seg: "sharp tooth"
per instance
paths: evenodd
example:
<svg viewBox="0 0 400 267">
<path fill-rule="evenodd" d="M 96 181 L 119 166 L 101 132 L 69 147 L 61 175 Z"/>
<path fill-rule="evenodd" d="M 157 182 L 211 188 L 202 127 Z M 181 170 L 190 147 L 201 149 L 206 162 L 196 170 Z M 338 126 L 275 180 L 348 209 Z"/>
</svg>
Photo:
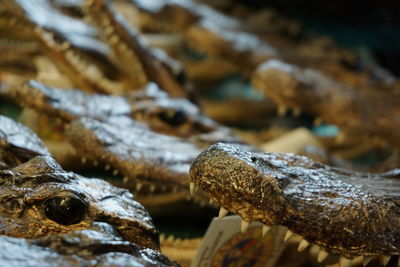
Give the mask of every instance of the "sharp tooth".
<svg viewBox="0 0 400 267">
<path fill-rule="evenodd" d="M 190 182 L 190 194 L 193 196 L 195 192 L 196 188 L 196 186 L 194 182 Z"/>
<path fill-rule="evenodd" d="M 382 262 L 383 266 L 386 266 L 389 262 L 391 258 L 391 256 L 382 256 Z"/>
<path fill-rule="evenodd" d="M 297 108 L 294 108 L 292 112 L 293 116 L 297 118 L 298 117 L 299 117 L 301 113 L 301 109 Z"/>
<path fill-rule="evenodd" d="M 346 138 L 345 134 L 342 132 L 341 132 L 336 136 L 335 140 L 336 144 L 343 144 L 343 143 Z"/>
<path fill-rule="evenodd" d="M 285 106 L 281 105 L 279 105 L 278 108 L 277 112 L 278 116 L 282 117 L 283 116 L 286 114 L 287 110 L 287 108 Z"/>
<path fill-rule="evenodd" d="M 137 183 L 135 189 L 136 187 L 136 191 L 139 192 L 141 189 L 143 185 L 142 183 Z"/>
<path fill-rule="evenodd" d="M 112 174 L 115 176 L 118 175 L 118 170 L 115 169 Z"/>
<path fill-rule="evenodd" d="M 347 267 L 351 266 L 352 260 L 342 256 L 341 258 L 340 256 L 339 263 L 339 267 Z"/>
<path fill-rule="evenodd" d="M 211 204 L 215 203 L 213 199 L 210 198 L 209 201 L 210 206 Z"/>
<path fill-rule="evenodd" d="M 98 161 L 95 160 L 93 163 L 94 166 L 98 166 Z"/>
<path fill-rule="evenodd" d="M 107 172 L 110 168 L 110 166 L 108 165 L 107 166 L 106 164 L 105 169 Z"/>
<path fill-rule="evenodd" d="M 289 230 L 287 230 L 287 231 L 284 238 L 284 242 L 285 242 L 293 236 L 293 232 L 292 232 Z"/>
<path fill-rule="evenodd" d="M 250 222 L 246 221 L 243 219 L 242 218 L 241 225 L 241 232 L 243 233 L 248 229 Z"/>
<path fill-rule="evenodd" d="M 165 234 L 163 233 L 161 234 L 160 235 L 160 239 L 159 237 L 160 241 L 161 242 L 165 241 Z"/>
<path fill-rule="evenodd" d="M 149 189 L 151 193 L 155 192 L 156 186 L 155 185 L 151 185 Z"/>
<path fill-rule="evenodd" d="M 299 243 L 298 250 L 300 252 L 302 251 L 309 246 L 310 243 L 306 240 L 304 239 L 300 241 L 302 242 Z"/>
<path fill-rule="evenodd" d="M 174 240 L 175 239 L 173 235 L 171 235 L 165 240 L 168 242 L 173 242 Z"/>
<path fill-rule="evenodd" d="M 317 261 L 320 263 L 325 260 L 328 255 L 329 255 L 329 253 L 322 249 L 321 249 L 317 257 Z"/>
<path fill-rule="evenodd" d="M 370 261 L 371 261 L 372 257 L 370 256 L 363 256 L 363 266 L 367 266 Z"/>
<path fill-rule="evenodd" d="M 263 225 L 262 230 L 262 235 L 263 237 L 267 234 L 270 229 L 270 226 L 268 225 Z"/>
<path fill-rule="evenodd" d="M 123 179 L 123 183 L 128 183 L 129 179 L 127 176 L 124 176 Z"/>
<path fill-rule="evenodd" d="M 221 207 L 219 211 L 219 213 L 218 217 L 221 218 L 225 217 L 229 212 L 228 210 L 223 207 Z"/>
<path fill-rule="evenodd" d="M 83 156 L 81 160 L 82 164 L 85 164 L 87 161 L 88 160 L 84 157 Z"/>
</svg>

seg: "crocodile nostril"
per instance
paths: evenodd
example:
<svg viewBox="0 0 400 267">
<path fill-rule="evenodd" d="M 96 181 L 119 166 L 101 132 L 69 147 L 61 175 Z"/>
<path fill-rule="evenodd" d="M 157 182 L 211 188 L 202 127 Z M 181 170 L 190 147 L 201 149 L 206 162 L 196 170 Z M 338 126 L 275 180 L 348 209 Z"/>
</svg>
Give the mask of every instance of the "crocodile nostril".
<svg viewBox="0 0 400 267">
<path fill-rule="evenodd" d="M 251 160 L 253 163 L 257 162 L 257 159 L 254 155 L 253 157 L 252 155 Z"/>
</svg>

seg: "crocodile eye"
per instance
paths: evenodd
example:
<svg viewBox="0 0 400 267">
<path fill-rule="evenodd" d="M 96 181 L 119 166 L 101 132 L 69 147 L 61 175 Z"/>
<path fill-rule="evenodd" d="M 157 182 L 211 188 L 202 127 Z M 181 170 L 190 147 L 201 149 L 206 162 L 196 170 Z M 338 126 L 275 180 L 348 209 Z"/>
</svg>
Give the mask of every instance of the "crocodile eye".
<svg viewBox="0 0 400 267">
<path fill-rule="evenodd" d="M 82 199 L 75 195 L 60 195 L 58 196 L 51 197 L 45 200 L 43 204 L 44 206 L 44 211 L 47 218 L 56 222 L 63 225 L 69 225 L 78 223 L 82 220 L 86 213 L 87 208 L 86 203 Z"/>
<path fill-rule="evenodd" d="M 186 122 L 186 116 L 183 111 L 177 110 L 179 111 L 171 110 L 166 110 L 168 111 L 164 111 L 159 114 L 159 118 L 165 122 L 173 126 L 179 126 Z"/>
</svg>

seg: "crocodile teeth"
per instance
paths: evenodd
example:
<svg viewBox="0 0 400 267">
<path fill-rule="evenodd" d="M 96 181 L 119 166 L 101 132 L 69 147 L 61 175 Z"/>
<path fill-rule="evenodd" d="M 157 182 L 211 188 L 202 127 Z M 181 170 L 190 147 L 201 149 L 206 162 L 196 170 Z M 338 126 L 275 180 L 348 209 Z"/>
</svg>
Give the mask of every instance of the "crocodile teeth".
<svg viewBox="0 0 400 267">
<path fill-rule="evenodd" d="M 123 183 L 128 183 L 129 179 L 127 176 L 124 176 L 123 179 Z"/>
<path fill-rule="evenodd" d="M 228 210 L 223 207 L 221 207 L 219 211 L 219 213 L 218 217 L 221 218 L 225 217 L 229 212 Z"/>
<path fill-rule="evenodd" d="M 212 204 L 216 202 L 214 200 L 210 198 L 209 201 L 210 206 Z"/>
<path fill-rule="evenodd" d="M 287 108 L 285 106 L 281 105 L 279 105 L 278 108 L 277 112 L 278 116 L 282 117 L 286 114 L 287 110 Z"/>
<path fill-rule="evenodd" d="M 351 266 L 352 261 L 353 260 L 342 256 L 339 260 L 339 267 L 347 267 Z"/>
<path fill-rule="evenodd" d="M 81 160 L 82 164 L 85 164 L 87 161 L 88 160 L 84 157 L 82 157 Z"/>
<path fill-rule="evenodd" d="M 161 242 L 165 241 L 165 234 L 163 233 L 159 235 L 161 236 L 159 237 L 160 241 Z"/>
<path fill-rule="evenodd" d="M 285 242 L 293 236 L 293 232 L 292 232 L 289 230 L 287 230 L 287 231 L 284 238 L 284 242 Z"/>
<path fill-rule="evenodd" d="M 110 166 L 108 165 L 107 166 L 106 164 L 105 169 L 107 172 L 110 168 Z"/>
<path fill-rule="evenodd" d="M 156 186 L 155 185 L 151 185 L 149 189 L 151 193 L 154 193 L 156 188 Z"/>
<path fill-rule="evenodd" d="M 143 185 L 142 183 L 137 183 L 135 188 L 137 189 L 135 190 L 139 192 L 141 189 Z"/>
<path fill-rule="evenodd" d="M 270 229 L 270 226 L 268 225 L 263 225 L 262 230 L 262 235 L 263 237 L 267 234 Z"/>
<path fill-rule="evenodd" d="M 372 259 L 372 257 L 370 256 L 363 256 L 363 266 L 367 266 L 368 264 Z"/>
<path fill-rule="evenodd" d="M 93 163 L 94 166 L 98 166 L 98 161 L 95 160 Z"/>
<path fill-rule="evenodd" d="M 118 170 L 115 169 L 112 174 L 115 176 L 118 175 Z"/>
<path fill-rule="evenodd" d="M 175 239 L 173 235 L 171 235 L 165 240 L 168 242 L 173 242 L 174 240 Z"/>
<path fill-rule="evenodd" d="M 317 261 L 320 263 L 326 259 L 326 257 L 330 254 L 324 250 L 321 249 L 317 257 Z"/>
<path fill-rule="evenodd" d="M 345 134 L 342 132 L 341 132 L 336 136 L 335 140 L 336 144 L 343 144 L 343 143 L 346 138 Z"/>
<path fill-rule="evenodd" d="M 250 222 L 246 221 L 243 219 L 242 218 L 241 225 L 241 232 L 243 233 L 248 229 Z"/>
<path fill-rule="evenodd" d="M 303 239 L 304 240 L 301 240 L 300 244 L 299 242 L 298 251 L 300 252 L 302 251 L 310 245 L 310 244 L 307 240 Z"/>
<path fill-rule="evenodd" d="M 196 186 L 194 182 L 190 182 L 190 194 L 193 196 L 195 192 L 196 188 Z"/>
<path fill-rule="evenodd" d="M 391 256 L 382 256 L 382 262 L 383 266 L 386 266 L 389 262 L 391 258 Z"/>
</svg>

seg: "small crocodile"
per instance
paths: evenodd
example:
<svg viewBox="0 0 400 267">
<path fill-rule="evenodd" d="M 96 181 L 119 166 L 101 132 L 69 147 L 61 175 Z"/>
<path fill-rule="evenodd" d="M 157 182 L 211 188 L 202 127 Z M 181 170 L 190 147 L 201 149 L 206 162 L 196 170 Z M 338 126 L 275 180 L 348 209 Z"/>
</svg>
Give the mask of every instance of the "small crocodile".
<svg viewBox="0 0 400 267">
<path fill-rule="evenodd" d="M 398 190 L 400 183 L 400 168 L 385 173 L 375 174 L 354 172 L 346 169 L 334 168 L 294 154 L 266 153 L 252 153 L 244 151 L 240 146 L 219 143 L 209 147 L 193 161 L 190 172 L 191 180 L 211 198 L 222 206 L 221 213 L 225 215 L 228 210 L 241 216 L 245 225 L 252 221 L 258 221 L 268 225 L 283 225 L 289 229 L 287 237 L 294 233 L 298 234 L 305 239 L 300 242 L 302 249 L 313 243 L 322 248 L 317 260 L 322 261 L 330 253 L 343 255 L 342 263 L 348 262 L 356 256 L 363 256 L 368 260 L 370 256 L 383 255 L 386 264 L 391 256 L 400 254 L 400 231 L 398 225 L 400 218 L 400 196 Z"/>
<path fill-rule="evenodd" d="M 146 266 L 178 266 L 159 252 L 159 239 L 158 234 L 147 211 L 134 198 L 127 190 L 115 187 L 104 181 L 95 178 L 89 179 L 73 173 L 64 171 L 51 156 L 39 138 L 26 127 L 6 117 L 0 116 L 0 226 L 0 265 L 17 265 L 31 266 L 36 260 L 44 260 L 43 264 L 63 262 L 62 266 L 67 265 L 107 264 L 122 262 L 126 265 L 142 264 Z"/>
<path fill-rule="evenodd" d="M 191 93 L 191 89 L 186 80 L 185 72 L 181 63 L 171 58 L 163 51 L 150 46 L 146 42 L 141 36 L 139 36 L 133 26 L 128 24 L 123 17 L 109 0 L 87 0 L 85 3 L 85 13 L 91 21 L 101 29 L 104 35 L 104 39 L 109 45 L 119 65 L 136 84 L 134 88 L 139 88 L 144 86 L 150 81 L 157 83 L 160 87 L 174 97 L 188 97 Z"/>
<path fill-rule="evenodd" d="M 140 205 L 126 189 L 117 188 L 100 179 L 89 179 L 73 173 L 64 171 L 51 156 L 38 156 L 26 162 L 13 168 L 5 169 L 0 171 L 0 182 L 1 186 L 0 195 L 1 234 L 21 238 L 34 238 L 84 229 L 94 222 L 105 222 L 112 225 L 125 240 L 154 249 L 159 249 L 158 234 L 147 211 Z"/>
<path fill-rule="evenodd" d="M 113 94 L 120 94 L 126 90 L 127 77 L 110 58 L 111 51 L 107 45 L 96 38 L 101 34 L 98 30 L 81 20 L 63 14 L 57 9 L 49 4 L 49 1 L 41 0 L 37 3 L 16 0 L 7 5 L 5 9 L 11 13 L 8 19 L 16 21 L 27 31 L 31 32 L 31 39 L 38 42 L 43 53 L 56 65 L 59 70 L 71 80 L 73 84 L 89 92 L 99 92 Z"/>
<path fill-rule="evenodd" d="M 361 88 L 348 86 L 326 76 L 322 73 L 316 70 L 310 69 L 303 69 L 293 65 L 288 64 L 278 60 L 270 60 L 261 65 L 253 74 L 252 82 L 254 87 L 262 91 L 285 109 L 288 108 L 296 110 L 301 110 L 321 119 L 325 122 L 336 125 L 347 134 L 355 136 L 363 136 L 367 135 L 379 137 L 398 147 L 400 138 L 399 131 L 397 130 L 400 126 L 400 91 L 396 90 L 395 85 L 384 88 L 371 88 L 367 86 Z"/>
<path fill-rule="evenodd" d="M 201 149 L 191 143 L 180 138 L 159 134 L 147 129 L 131 123 L 107 123 L 84 117 L 74 121 L 67 127 L 66 132 L 68 138 L 70 142 L 81 156 L 108 165 L 106 169 L 111 168 L 117 170 L 125 176 L 125 181 L 130 183 L 137 180 L 154 184 L 165 187 L 177 187 L 183 189 L 189 189 L 189 184 L 188 173 L 191 161 L 201 152 Z"/>
</svg>

